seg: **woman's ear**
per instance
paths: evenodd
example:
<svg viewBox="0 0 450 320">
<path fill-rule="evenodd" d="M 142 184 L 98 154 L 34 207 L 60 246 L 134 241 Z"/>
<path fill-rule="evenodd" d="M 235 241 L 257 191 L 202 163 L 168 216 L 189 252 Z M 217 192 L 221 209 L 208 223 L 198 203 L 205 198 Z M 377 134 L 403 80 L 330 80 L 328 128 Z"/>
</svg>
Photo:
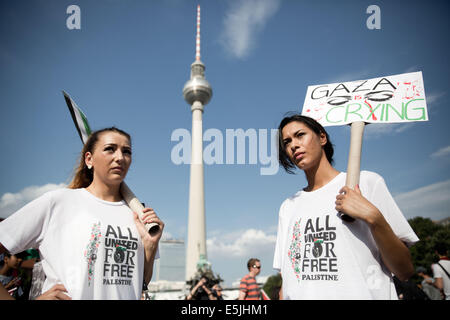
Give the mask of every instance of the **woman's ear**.
<svg viewBox="0 0 450 320">
<path fill-rule="evenodd" d="M 327 143 L 327 138 L 325 133 L 323 132 L 321 132 L 319 136 L 321 146 L 325 146 Z"/>
<path fill-rule="evenodd" d="M 93 165 L 92 164 L 92 156 L 91 152 L 87 151 L 89 152 L 86 152 L 84 157 L 85 161 L 85 165 L 86 165 L 88 169 L 91 169 Z"/>
</svg>

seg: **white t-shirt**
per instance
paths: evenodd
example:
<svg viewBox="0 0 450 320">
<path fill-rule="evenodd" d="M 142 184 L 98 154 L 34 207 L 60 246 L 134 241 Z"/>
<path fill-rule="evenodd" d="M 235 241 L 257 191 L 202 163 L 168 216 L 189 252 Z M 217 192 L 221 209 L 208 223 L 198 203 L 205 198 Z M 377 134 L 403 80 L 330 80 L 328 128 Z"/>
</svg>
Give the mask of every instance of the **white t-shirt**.
<svg viewBox="0 0 450 320">
<path fill-rule="evenodd" d="M 445 298 L 446 300 L 450 300 L 450 279 L 438 264 L 432 264 L 433 277 L 436 279 L 437 278 L 442 278 L 443 282 L 443 290 L 446 297 Z M 450 272 L 450 260 L 440 260 L 439 262 L 445 269 L 449 274 Z"/>
<path fill-rule="evenodd" d="M 319 189 L 311 192 L 300 191 L 282 203 L 279 213 L 279 221 L 273 268 L 281 272 L 283 280 L 283 299 L 380 299 L 384 300 L 398 299 L 390 272 L 382 262 L 380 253 L 367 224 L 359 219 L 349 223 L 342 221 L 335 208 L 335 201 L 340 189 L 345 185 L 346 174 L 341 172 L 326 185 Z M 400 211 L 388 190 L 382 177 L 375 173 L 362 170 L 359 185 L 363 196 L 379 209 L 397 236 L 409 246 L 418 241 L 418 238 Z"/>
<path fill-rule="evenodd" d="M 61 189 L 49 192 L 34 200 L 0 223 L 0 243 L 12 253 L 17 253 L 29 248 L 39 249 L 46 278 L 42 291 L 43 293 L 59 282 L 64 285 L 72 299 L 140 299 L 143 285 L 144 261 L 143 245 L 133 219 L 132 211 L 124 201 L 110 202 L 99 199 L 84 189 Z"/>
</svg>

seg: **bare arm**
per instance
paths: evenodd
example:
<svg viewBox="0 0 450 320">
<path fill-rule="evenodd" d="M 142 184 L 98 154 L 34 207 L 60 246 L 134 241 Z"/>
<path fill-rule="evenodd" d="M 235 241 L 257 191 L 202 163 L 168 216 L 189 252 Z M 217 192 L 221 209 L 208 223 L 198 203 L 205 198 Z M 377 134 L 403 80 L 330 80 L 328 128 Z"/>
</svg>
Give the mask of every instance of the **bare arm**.
<svg viewBox="0 0 450 320">
<path fill-rule="evenodd" d="M 405 244 L 397 237 L 381 213 L 372 203 L 362 196 L 360 189 L 357 185 L 354 190 L 344 186 L 336 198 L 336 209 L 349 215 L 356 219 L 360 219 L 367 223 L 380 252 L 383 261 L 390 271 L 402 281 L 409 279 L 414 273 L 414 269 L 409 250 Z"/>
<path fill-rule="evenodd" d="M 164 227 L 164 223 L 159 219 L 153 209 L 149 208 L 146 208 L 143 210 L 144 214 L 142 218 L 143 222 L 141 222 L 137 214 L 134 212 L 135 223 L 144 245 L 144 279 L 145 283 L 149 283 L 152 277 L 153 271 L 153 266 L 160 238 L 161 238 Z M 159 224 L 160 227 L 157 233 L 151 234 L 147 231 L 144 225 L 146 223 L 154 223 L 152 222 Z"/>
<path fill-rule="evenodd" d="M 15 300 L 8 292 L 1 283 L 0 285 L 0 300 Z"/>
<path fill-rule="evenodd" d="M 435 278 L 435 280 L 433 284 L 434 286 L 440 290 L 443 290 L 443 279 L 441 278 Z"/>
<path fill-rule="evenodd" d="M 202 286 L 203 290 L 205 291 L 207 295 L 209 300 L 217 300 L 217 298 L 213 295 L 212 291 L 207 288 L 207 286 L 203 285 Z"/>
<path fill-rule="evenodd" d="M 207 281 L 203 278 L 201 278 L 197 284 L 193 287 L 189 294 L 186 298 L 186 300 L 192 300 L 193 298 L 200 286 L 204 286 L 204 283 Z"/>
<path fill-rule="evenodd" d="M 383 261 L 392 273 L 396 275 L 401 281 L 407 281 L 414 273 L 414 271 L 409 250 L 405 244 L 395 235 L 389 225 L 380 212 L 379 216 L 370 226 L 371 231 L 375 241 L 380 251 Z"/>
</svg>

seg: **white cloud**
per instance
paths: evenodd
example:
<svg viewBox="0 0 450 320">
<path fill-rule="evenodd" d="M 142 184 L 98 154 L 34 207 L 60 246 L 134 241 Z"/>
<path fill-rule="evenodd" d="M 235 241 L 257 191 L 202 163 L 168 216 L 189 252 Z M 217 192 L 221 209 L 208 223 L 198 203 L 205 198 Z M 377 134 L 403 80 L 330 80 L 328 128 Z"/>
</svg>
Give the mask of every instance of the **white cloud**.
<svg viewBox="0 0 450 320">
<path fill-rule="evenodd" d="M 436 158 L 445 157 L 450 155 L 450 145 L 445 147 L 439 149 L 439 150 L 435 152 L 430 155 L 431 158 Z"/>
<path fill-rule="evenodd" d="M 405 73 L 409 73 L 416 72 L 420 71 L 419 66 L 415 65 L 413 66 L 412 66 L 408 68 L 404 71 L 402 72 Z"/>
<path fill-rule="evenodd" d="M 366 69 L 339 74 L 340 75 L 330 77 L 327 81 L 323 81 L 330 84 L 357 81 L 366 79 L 372 75 L 373 71 L 367 68 Z"/>
<path fill-rule="evenodd" d="M 48 184 L 41 186 L 33 186 L 27 187 L 17 193 L 5 193 L 0 199 L 0 217 L 6 218 L 29 202 L 37 198 L 46 192 L 51 191 L 57 189 L 67 187 L 63 182 L 59 184 Z"/>
<path fill-rule="evenodd" d="M 382 137 L 380 136 L 391 134 L 395 134 L 400 133 L 409 129 L 413 127 L 417 122 L 407 122 L 403 123 L 389 123 L 385 124 L 379 123 L 369 124 L 365 126 L 364 135 L 367 139 Z"/>
<path fill-rule="evenodd" d="M 207 240 L 207 244 L 208 256 L 213 257 L 245 257 L 256 256 L 269 250 L 273 253 L 275 247 L 276 237 L 275 235 L 270 235 L 261 230 L 251 229 L 246 230 L 223 235 L 219 238 L 217 237 L 213 237 Z"/>
<path fill-rule="evenodd" d="M 214 235 L 207 240 L 207 251 L 208 259 L 212 264 L 212 270 L 220 275 L 225 281 L 225 285 L 231 285 L 249 272 L 246 266 L 247 262 L 250 258 L 258 258 L 261 262 L 262 268 L 260 276 L 269 276 L 275 273 L 272 268 L 274 250 L 275 250 L 276 235 L 265 231 L 254 229 L 249 229 L 245 230 L 239 230 L 227 233 L 222 231 L 209 233 Z"/>
<path fill-rule="evenodd" d="M 450 217 L 450 180 L 436 183 L 403 193 L 394 197 L 399 207 L 407 219 L 419 216 L 423 217 L 427 217 L 433 220 L 439 220 Z"/>
<path fill-rule="evenodd" d="M 225 16 L 224 21 L 224 29 L 221 38 L 222 45 L 236 58 L 242 59 L 249 55 L 250 51 L 255 45 L 255 39 L 257 38 L 257 34 L 263 29 L 267 22 L 277 11 L 280 5 L 281 0 L 240 0 L 233 2 Z"/>
<path fill-rule="evenodd" d="M 445 92 L 435 92 L 428 95 L 426 97 L 427 107 L 429 111 L 430 108 L 430 104 L 433 104 L 441 98 L 445 96 L 448 93 L 444 91 Z"/>
</svg>

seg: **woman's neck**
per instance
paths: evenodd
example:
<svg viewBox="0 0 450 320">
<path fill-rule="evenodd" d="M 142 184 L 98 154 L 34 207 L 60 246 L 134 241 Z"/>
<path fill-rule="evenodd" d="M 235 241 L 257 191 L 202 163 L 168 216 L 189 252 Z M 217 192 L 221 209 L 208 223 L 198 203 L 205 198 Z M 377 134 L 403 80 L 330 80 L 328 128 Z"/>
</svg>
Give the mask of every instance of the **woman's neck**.
<svg viewBox="0 0 450 320">
<path fill-rule="evenodd" d="M 326 157 L 322 157 L 318 164 L 309 169 L 305 171 L 306 178 L 308 182 L 308 186 L 303 190 L 308 191 L 313 191 L 318 189 L 324 186 L 338 175 L 340 172 L 331 166 L 329 162 Z"/>
<path fill-rule="evenodd" d="M 96 197 L 106 201 L 114 202 L 118 202 L 122 200 L 123 199 L 120 193 L 120 185 L 117 186 L 115 185 L 112 186 L 97 182 L 95 180 L 85 189 L 87 190 Z"/>
</svg>

